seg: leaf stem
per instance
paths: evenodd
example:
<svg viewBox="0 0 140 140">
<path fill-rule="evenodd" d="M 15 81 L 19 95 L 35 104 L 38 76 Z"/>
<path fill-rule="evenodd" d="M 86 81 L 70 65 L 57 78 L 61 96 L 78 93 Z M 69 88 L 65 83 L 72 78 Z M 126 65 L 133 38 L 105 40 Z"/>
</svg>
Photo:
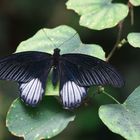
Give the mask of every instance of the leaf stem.
<svg viewBox="0 0 140 140">
<path fill-rule="evenodd" d="M 134 24 L 134 13 L 133 6 L 128 0 L 128 4 L 127 4 L 130 10 L 131 23 L 132 27 Z"/>
<path fill-rule="evenodd" d="M 134 13 L 133 6 L 132 6 L 130 11 L 131 19 L 131 25 L 134 25 Z"/>
<path fill-rule="evenodd" d="M 101 92 L 106 95 L 113 100 L 118 104 L 122 104 L 120 102 L 111 95 L 109 94 L 105 91 Z"/>
<path fill-rule="evenodd" d="M 109 54 L 106 59 L 106 61 L 109 61 L 111 57 L 112 57 L 118 46 L 120 42 L 122 33 L 123 21 L 121 21 L 118 26 L 118 33 L 116 42 L 113 48 Z"/>
</svg>

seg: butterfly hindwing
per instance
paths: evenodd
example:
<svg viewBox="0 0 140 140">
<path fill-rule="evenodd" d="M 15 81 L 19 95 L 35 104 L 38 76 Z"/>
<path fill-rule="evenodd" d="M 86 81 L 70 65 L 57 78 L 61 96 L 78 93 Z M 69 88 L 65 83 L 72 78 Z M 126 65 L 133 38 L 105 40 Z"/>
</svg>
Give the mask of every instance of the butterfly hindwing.
<svg viewBox="0 0 140 140">
<path fill-rule="evenodd" d="M 86 96 L 87 94 L 87 89 L 88 88 L 84 87 L 77 85 L 73 80 L 72 82 L 71 75 L 70 76 L 68 72 L 67 74 L 67 70 L 66 67 L 62 64 L 64 63 L 60 63 L 59 68 L 60 66 L 60 71 L 59 69 L 60 73 L 60 97 L 61 97 L 64 108 L 72 109 L 76 107 L 80 106 L 81 103 Z"/>
<path fill-rule="evenodd" d="M 106 85 L 109 84 L 115 87 L 119 87 L 123 86 L 124 82 L 122 78 L 118 72 L 110 65 L 108 63 L 97 58 L 82 54 L 65 54 L 61 56 L 61 60 L 65 66 L 67 70 L 67 74 L 68 72 L 70 76 L 71 75 L 72 80 L 76 83 L 81 86 L 102 85 Z"/>
<path fill-rule="evenodd" d="M 40 71 L 40 69 L 42 69 L 50 67 L 50 63 L 51 55 L 46 53 L 40 52 L 36 52 L 32 51 L 30 52 L 25 52 L 13 54 L 7 57 L 0 59 L 0 79 L 17 81 L 20 82 L 27 82 L 31 80 L 33 78 L 37 76 Z"/>
<path fill-rule="evenodd" d="M 45 93 L 46 81 L 42 80 L 44 79 L 35 78 L 30 81 L 26 83 L 24 83 L 20 82 L 19 84 L 20 98 L 28 105 L 32 106 L 32 107 L 36 106 L 39 102 L 40 101 L 41 101 L 44 94 Z"/>
</svg>

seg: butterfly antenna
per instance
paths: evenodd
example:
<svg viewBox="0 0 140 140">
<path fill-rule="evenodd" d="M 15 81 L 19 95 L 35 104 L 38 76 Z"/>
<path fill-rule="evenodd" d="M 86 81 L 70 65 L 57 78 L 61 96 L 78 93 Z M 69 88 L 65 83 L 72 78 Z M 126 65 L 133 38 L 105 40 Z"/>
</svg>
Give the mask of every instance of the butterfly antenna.
<svg viewBox="0 0 140 140">
<path fill-rule="evenodd" d="M 76 34 L 78 34 L 78 33 L 74 33 L 70 38 L 66 40 L 58 46 L 57 47 L 55 43 L 53 43 L 53 40 L 48 36 L 47 35 L 44 29 L 43 30 L 43 31 L 46 36 L 55 47 L 58 48 L 64 44 L 66 42 L 70 40 L 74 37 L 75 37 Z"/>
</svg>

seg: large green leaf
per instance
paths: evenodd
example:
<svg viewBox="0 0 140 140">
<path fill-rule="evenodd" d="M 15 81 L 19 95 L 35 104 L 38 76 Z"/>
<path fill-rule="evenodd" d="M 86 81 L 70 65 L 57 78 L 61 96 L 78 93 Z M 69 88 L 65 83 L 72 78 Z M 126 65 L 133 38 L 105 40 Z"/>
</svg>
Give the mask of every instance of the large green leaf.
<svg viewBox="0 0 140 140">
<path fill-rule="evenodd" d="M 140 48 L 140 33 L 129 33 L 127 37 L 129 44 L 133 46 L 134 47 L 136 47 Z"/>
<path fill-rule="evenodd" d="M 140 6 L 140 0 L 128 0 L 130 1 L 132 5 L 136 6 Z"/>
<path fill-rule="evenodd" d="M 125 138 L 129 140 L 139 140 L 140 138 L 140 85 L 139 87 L 135 89 L 135 90 L 127 99 L 123 104 L 116 104 L 104 105 L 100 107 L 99 111 L 99 115 L 101 119 L 108 128 L 112 131 L 121 135 Z"/>
<path fill-rule="evenodd" d="M 75 30 L 68 26 L 63 25 L 52 29 L 49 29 L 45 28 L 38 31 L 34 36 L 27 40 L 20 43 L 16 51 L 16 52 L 29 51 L 40 51 L 53 54 L 54 47 L 55 48 L 60 48 L 61 50 L 60 54 L 69 53 L 80 53 L 87 54 L 93 56 L 95 56 L 101 59 L 105 60 L 105 54 L 103 50 L 99 45 L 93 44 L 84 44 L 82 43 L 78 34 Z M 46 95 L 58 95 L 59 93 L 59 83 L 58 85 L 54 90 L 54 88 L 51 81 L 51 77 L 49 74 L 49 77 L 47 81 Z"/>
<path fill-rule="evenodd" d="M 27 140 L 31 140 L 29 139 L 36 140 L 46 138 L 50 138 L 56 135 L 62 131 L 67 125 L 69 122 L 73 120 L 75 116 L 69 112 L 66 112 L 68 111 L 62 109 L 62 106 L 60 107 L 57 101 L 52 98 L 54 97 L 44 97 L 43 100 L 39 106 L 35 108 L 31 108 L 26 106 L 18 99 L 12 103 L 12 104 L 8 113 L 7 117 L 7 121 L 6 123 L 8 128 L 10 132 L 17 136 L 19 136 L 23 137 Z M 87 54 L 93 56 L 95 56 L 101 59 L 105 59 L 105 54 L 103 50 L 99 45 L 93 44 L 83 44 L 80 39 L 79 35 L 77 34 L 75 30 L 70 27 L 63 25 L 64 26 L 60 26 L 53 29 L 47 29 L 47 28 L 39 30 L 34 36 L 27 40 L 20 43 L 18 47 L 16 52 L 31 51 L 40 51 L 48 53 L 53 54 L 53 50 L 56 48 L 60 48 L 61 52 L 61 54 L 68 53 L 80 53 Z M 51 78 L 51 71 L 49 77 L 47 81 L 46 95 L 58 95 L 59 93 L 59 82 L 58 85 L 55 89 L 52 85 Z"/>
<path fill-rule="evenodd" d="M 59 104 L 54 97 L 45 97 L 38 107 L 34 108 L 29 108 L 31 107 L 26 106 L 18 99 L 17 99 L 13 102 L 7 115 L 7 119 L 6 124 L 10 132 L 15 135 L 20 137 L 24 137 L 25 140 L 38 140 L 43 139 L 50 138 L 58 134 L 63 130 L 65 129 L 69 122 L 74 120 L 75 116 L 70 112 L 61 108 L 63 107 L 60 105 Z"/>
<path fill-rule="evenodd" d="M 68 2 L 66 4 L 68 9 L 72 9 L 80 15 L 81 15 L 80 21 L 80 25 L 93 29 L 100 30 L 107 28 L 110 28 L 115 26 L 128 15 L 128 10 L 129 12 L 128 6 L 127 6 L 123 4 L 117 3 L 111 3 L 112 0 L 68 0 Z"/>
</svg>

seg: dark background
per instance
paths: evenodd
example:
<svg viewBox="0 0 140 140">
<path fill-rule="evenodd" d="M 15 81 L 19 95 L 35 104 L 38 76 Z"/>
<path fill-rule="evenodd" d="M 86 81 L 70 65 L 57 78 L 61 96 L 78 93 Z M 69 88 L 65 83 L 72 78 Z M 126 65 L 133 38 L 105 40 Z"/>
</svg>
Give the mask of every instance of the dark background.
<svg viewBox="0 0 140 140">
<path fill-rule="evenodd" d="M 79 16 L 74 12 L 70 10 L 67 10 L 65 4 L 66 0 L 5 0 L 1 0 L 0 3 L 0 56 L 4 56 L 13 53 L 20 42 L 32 36 L 40 29 L 45 27 L 48 28 L 53 28 L 57 26 L 65 24 L 70 26 L 74 28 L 79 34 L 83 43 L 89 43 L 98 44 L 102 46 L 105 52 L 109 53 L 115 43 L 117 34 L 117 27 L 100 31 L 91 30 L 87 28 L 83 27 L 79 25 Z M 60 134 L 52 139 L 57 140 L 65 140 L 63 139 L 72 140 L 87 140 L 103 140 L 107 139 L 120 140 L 124 140 L 122 137 L 109 131 L 107 127 L 102 123 L 98 116 L 98 109 L 100 105 L 114 102 L 103 95 L 98 95 L 96 94 L 92 97 L 90 105 L 88 105 L 82 110 L 77 113 L 77 117 L 75 121 L 69 124 L 69 126 Z M 116 67 L 121 72 L 124 77 L 126 83 L 124 88 L 118 89 L 107 87 L 107 90 L 121 102 L 123 102 L 126 98 L 136 87 L 140 85 L 140 49 L 135 49 L 128 44 L 125 44 L 122 49 L 121 49 L 114 54 L 110 61 L 110 63 Z M 0 81 L 0 140 L 17 140 L 21 139 L 13 136 L 9 133 L 5 125 L 6 114 L 11 103 L 18 95 L 17 87 L 15 83 L 3 81 Z M 130 24 L 130 15 L 125 19 L 123 31 L 123 37 L 127 38 L 126 37 L 128 33 L 133 31 L 140 32 L 140 19 L 139 21 L 140 7 L 134 8 L 135 17 L 135 23 L 133 27 Z"/>
</svg>

